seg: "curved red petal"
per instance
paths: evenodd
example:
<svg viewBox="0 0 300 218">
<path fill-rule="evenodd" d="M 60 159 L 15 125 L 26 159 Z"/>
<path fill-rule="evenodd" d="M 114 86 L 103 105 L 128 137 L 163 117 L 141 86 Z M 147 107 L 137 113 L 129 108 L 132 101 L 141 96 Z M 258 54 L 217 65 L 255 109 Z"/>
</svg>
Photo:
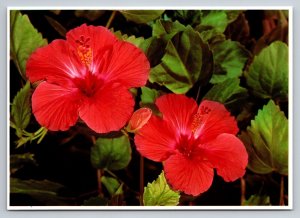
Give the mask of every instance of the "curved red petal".
<svg viewBox="0 0 300 218">
<path fill-rule="evenodd" d="M 177 129 L 183 134 L 190 134 L 191 130 L 191 128 L 190 127 L 193 119 L 193 115 L 196 114 L 198 106 L 195 100 L 191 98 L 189 98 L 183 95 L 173 94 L 168 94 L 162 96 L 157 99 L 155 103 L 157 106 L 159 110 L 163 115 L 163 119 L 169 122 Z"/>
<path fill-rule="evenodd" d="M 58 84 L 65 87 L 72 87 L 73 85 L 71 78 L 78 77 L 80 76 L 80 72 L 83 66 L 78 63 L 72 54 L 72 50 L 64 40 L 55 40 L 46 46 L 38 49 L 31 55 L 27 62 L 26 67 L 26 74 L 30 81 L 31 82 L 35 82 L 41 80 L 45 80 L 49 83 Z"/>
<path fill-rule="evenodd" d="M 114 43 L 112 51 L 107 53 L 94 61 L 98 64 L 98 72 L 103 76 L 105 80 L 112 81 L 117 81 L 121 83 L 127 88 L 144 86 L 148 78 L 150 69 L 150 63 L 145 55 L 142 50 L 130 43 L 122 41 L 118 41 Z"/>
<path fill-rule="evenodd" d="M 208 190 L 212 183 L 213 179 L 213 169 L 209 162 L 203 160 L 196 155 L 194 158 L 190 159 L 179 153 L 175 155 L 173 155 L 168 159 L 167 159 L 164 165 L 164 169 L 166 178 L 169 183 L 173 189 L 178 190 L 190 195 L 196 196 Z"/>
<path fill-rule="evenodd" d="M 233 181 L 243 176 L 245 172 L 245 169 L 248 163 L 248 155 L 244 145 L 235 135 L 225 133 L 220 135 L 214 140 L 208 143 L 203 146 L 201 146 L 204 150 L 204 154 L 208 161 L 212 163 L 213 167 L 217 169 L 217 174 L 223 177 L 226 182 Z"/>
<path fill-rule="evenodd" d="M 175 131 L 172 128 L 167 122 L 153 115 L 150 119 L 147 124 L 142 127 L 135 136 L 134 138 L 137 149 L 141 154 L 143 156 L 154 161 L 158 161 L 158 162 L 166 160 L 174 151 L 177 143 L 176 140 L 177 136 Z"/>
<path fill-rule="evenodd" d="M 130 118 L 133 111 L 134 101 L 132 96 L 130 92 L 123 86 L 119 84 L 115 83 L 109 83 L 111 84 L 106 84 L 97 91 L 94 96 L 85 98 L 83 103 L 79 109 L 79 115 L 84 122 L 92 129 L 96 132 L 101 133 L 106 133 L 112 131 L 116 131 L 123 127 L 127 122 Z"/>
<path fill-rule="evenodd" d="M 227 111 L 223 104 L 217 102 L 205 100 L 203 101 L 202 101 L 200 105 L 197 113 L 201 115 L 201 120 L 194 134 L 196 138 L 197 137 L 201 137 L 200 138 L 203 144 L 204 143 L 214 139 L 215 138 L 220 134 L 225 133 L 234 134 L 235 136 L 239 130 L 237 126 L 237 123 L 234 117 L 229 114 L 231 113 Z"/>
<path fill-rule="evenodd" d="M 106 28 L 101 26 L 97 26 L 82 24 L 82 25 L 73 29 L 68 32 L 67 32 L 66 36 L 67 42 L 71 44 L 74 48 L 77 48 L 80 43 L 87 43 L 92 49 L 96 54 L 100 51 L 100 52 L 107 49 L 111 49 L 112 45 L 117 42 L 117 39 L 113 33 L 111 32 Z"/>
<path fill-rule="evenodd" d="M 118 41 L 117 37 L 106 28 L 101 26 L 91 26 L 93 25 L 87 26 L 86 24 L 82 24 L 82 25 L 69 31 L 66 36 L 68 43 L 72 46 L 75 51 L 77 60 L 87 67 L 87 69 L 98 76 L 102 76 L 103 73 L 98 70 L 99 66 L 106 64 L 104 60 L 107 55 L 109 56 L 113 49 L 113 47 Z"/>
<path fill-rule="evenodd" d="M 77 89 L 68 89 L 57 85 L 46 83 L 48 82 L 41 82 L 34 92 L 32 96 L 32 110 L 35 117 L 42 127 L 43 126 L 50 130 L 55 131 L 60 130 L 64 131 L 68 129 L 75 124 L 78 118 L 78 107 L 81 97 L 81 96 Z"/>
</svg>

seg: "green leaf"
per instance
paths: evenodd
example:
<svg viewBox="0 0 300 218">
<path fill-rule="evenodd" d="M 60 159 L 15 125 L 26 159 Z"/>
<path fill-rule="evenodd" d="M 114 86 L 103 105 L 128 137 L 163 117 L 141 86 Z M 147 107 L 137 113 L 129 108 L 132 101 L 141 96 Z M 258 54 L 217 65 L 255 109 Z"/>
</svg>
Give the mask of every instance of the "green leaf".
<svg viewBox="0 0 300 218">
<path fill-rule="evenodd" d="M 235 17 L 235 13 L 233 12 L 221 10 L 203 10 L 201 14 L 201 20 L 200 24 L 195 27 L 195 30 L 199 31 L 202 38 L 205 42 L 208 42 L 223 35 L 223 34 L 227 27 L 230 22 L 232 22 Z"/>
<path fill-rule="evenodd" d="M 145 24 L 149 22 L 154 20 L 162 15 L 163 12 L 164 14 L 164 10 L 121 10 L 122 15 L 129 21 L 132 21 L 139 24 Z"/>
<path fill-rule="evenodd" d="M 204 99 L 213 100 L 213 101 L 217 101 L 223 104 L 239 100 L 237 99 L 239 98 L 244 98 L 247 94 L 247 89 L 240 87 L 239 82 L 240 84 L 240 80 L 236 78 L 231 78 L 233 79 L 228 79 L 221 83 L 215 84 L 208 92 L 204 97 Z"/>
<path fill-rule="evenodd" d="M 230 23 L 234 22 L 243 11 L 244 10 L 225 10 L 226 16 L 227 14 L 228 23 Z"/>
<path fill-rule="evenodd" d="M 158 20 L 154 23 L 153 28 L 152 36 L 156 36 L 159 37 L 166 34 L 170 34 L 170 38 L 171 38 L 177 33 L 185 30 L 187 28 L 179 22 L 177 21 L 174 22 L 170 21 Z"/>
<path fill-rule="evenodd" d="M 63 188 L 64 187 L 60 184 L 46 180 L 23 180 L 15 178 L 10 178 L 10 193 L 13 194 L 23 194 L 28 195 L 47 206 L 68 205 L 67 199 L 64 198 L 58 195 L 59 190 Z"/>
<path fill-rule="evenodd" d="M 194 26 L 200 23 L 201 17 L 203 15 L 203 11 L 201 10 L 178 10 L 174 11 L 173 19 L 176 20 L 180 20 L 178 21 L 185 23 L 183 24 L 188 24 L 192 26 Z"/>
<path fill-rule="evenodd" d="M 117 194 L 121 194 L 123 193 L 122 188 L 123 185 L 118 182 L 118 180 L 112 177 L 102 176 L 101 179 L 101 181 L 106 188 L 109 193 L 111 196 Z M 119 191 L 120 186 L 121 188 Z"/>
<path fill-rule="evenodd" d="M 159 115 L 160 113 L 156 105 L 155 104 L 155 100 L 164 93 L 155 89 L 151 89 L 147 87 L 141 87 L 141 99 L 140 104 L 139 102 L 140 107 L 147 107 L 151 109 L 154 114 Z"/>
<path fill-rule="evenodd" d="M 128 34 L 122 34 L 121 31 L 116 31 L 115 33 L 113 29 L 111 29 L 111 30 L 119 40 L 127 41 L 128 42 L 135 45 L 135 46 L 140 47 L 144 40 L 144 38 L 142 37 L 137 37 L 137 39 L 134 35 L 130 36 L 126 35 Z"/>
<path fill-rule="evenodd" d="M 141 87 L 142 94 L 141 95 L 141 103 L 144 105 L 150 104 L 154 104 L 156 99 L 161 95 L 161 92 L 155 89 L 153 89 L 146 87 Z"/>
<path fill-rule="evenodd" d="M 246 74 L 247 84 L 253 89 L 253 93 L 257 96 L 263 98 L 280 98 L 287 99 L 288 95 L 288 47 L 284 42 L 276 41 L 266 48 L 263 49 L 254 59 L 252 64 L 250 65 L 248 73 Z"/>
<path fill-rule="evenodd" d="M 161 58 L 162 58 L 165 52 L 165 48 L 167 44 L 167 42 L 164 38 L 151 37 L 143 41 L 140 47 L 144 52 L 148 59 L 150 63 L 151 67 L 153 67 L 161 63 Z"/>
<path fill-rule="evenodd" d="M 210 82 L 213 83 L 219 83 L 224 81 L 230 78 L 237 78 L 241 76 L 243 71 L 244 66 L 249 56 L 249 52 L 238 42 L 229 40 L 225 40 L 217 43 L 211 46 L 213 54 L 214 60 L 214 73 Z"/>
<path fill-rule="evenodd" d="M 225 30 L 228 24 L 228 22 L 227 15 L 225 11 L 217 10 L 212 10 L 208 11 L 203 11 L 200 24 L 203 26 L 208 26 L 212 27 L 218 32 L 223 33 Z"/>
<path fill-rule="evenodd" d="M 28 81 L 25 85 L 17 94 L 14 98 L 13 101 L 11 108 L 11 119 L 12 127 L 16 129 L 17 131 L 17 136 L 20 137 L 22 136 L 22 130 L 24 130 L 28 125 L 30 121 L 31 113 L 31 103 L 30 99 L 31 97 L 32 91 L 30 87 L 30 82 Z"/>
<path fill-rule="evenodd" d="M 163 170 L 162 172 L 156 180 L 151 183 L 148 183 L 146 188 L 145 186 L 144 190 L 143 201 L 145 206 L 174 206 L 178 205 L 180 197 L 180 196 L 179 192 L 176 192 L 171 189 L 166 180 L 164 174 Z"/>
<path fill-rule="evenodd" d="M 92 197 L 87 200 L 84 200 L 82 207 L 83 206 L 107 206 L 108 202 L 107 199 L 103 198 L 99 196 L 95 197 Z"/>
<path fill-rule="evenodd" d="M 47 40 L 42 38 L 42 36 L 34 27 L 31 23 L 27 15 L 22 15 L 18 10 L 11 10 L 10 13 L 10 50 L 11 56 L 19 71 L 22 77 L 26 80 L 25 69 L 27 60 L 33 51 L 40 47 L 47 45 Z"/>
<path fill-rule="evenodd" d="M 92 147 L 91 152 L 91 160 L 93 167 L 100 169 L 119 170 L 125 168 L 129 163 L 131 159 L 131 150 L 130 143 L 128 137 L 123 135 L 123 136 L 115 138 L 98 138 L 95 145 Z"/>
<path fill-rule="evenodd" d="M 187 27 L 185 31 L 177 33 L 166 45 L 165 53 L 161 59 L 161 63 L 153 67 L 150 72 L 150 76 L 149 81 L 153 83 L 154 82 L 167 87 L 168 89 L 177 94 L 183 94 L 189 91 L 189 90 L 199 78 L 202 80 L 206 80 L 207 76 L 210 74 L 205 71 L 202 71 L 202 61 L 206 54 L 203 52 L 210 52 L 205 46 L 206 46 L 202 41 L 199 33 L 195 31 L 190 27 Z"/>
<path fill-rule="evenodd" d="M 270 173 L 274 171 L 279 173 L 283 175 L 288 175 L 288 121 L 284 114 L 276 104 L 271 100 L 270 100 L 268 104 L 264 106 L 262 110 L 260 110 L 254 120 L 251 121 L 251 126 L 247 128 L 247 131 L 242 133 L 240 136 L 241 139 L 244 143 L 248 152 L 249 156 L 248 168 L 252 171 L 256 173 L 262 174 L 266 174 Z"/>
<path fill-rule="evenodd" d="M 22 154 L 16 154 L 10 155 L 10 171 L 11 173 L 15 173 L 17 171 L 21 169 L 26 165 L 37 165 L 36 160 L 34 158 L 34 154 L 29 153 L 26 153 Z"/>
<path fill-rule="evenodd" d="M 243 203 L 243 206 L 269 206 L 271 205 L 270 201 L 270 197 L 266 195 L 261 195 L 263 196 L 257 195 L 251 195 L 250 198 Z"/>
</svg>

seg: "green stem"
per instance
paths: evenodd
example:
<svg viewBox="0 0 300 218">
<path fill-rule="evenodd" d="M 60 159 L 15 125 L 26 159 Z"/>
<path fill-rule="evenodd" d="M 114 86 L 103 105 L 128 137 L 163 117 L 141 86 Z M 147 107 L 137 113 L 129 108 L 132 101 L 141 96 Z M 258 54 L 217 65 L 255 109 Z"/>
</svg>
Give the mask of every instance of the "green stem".
<svg viewBox="0 0 300 218">
<path fill-rule="evenodd" d="M 23 130 L 23 133 L 25 136 L 34 137 L 37 135 L 39 135 L 45 128 L 44 127 L 40 127 L 36 132 L 32 133 L 28 132 L 25 130 Z"/>
<path fill-rule="evenodd" d="M 106 25 L 106 28 L 109 28 L 116 15 L 117 11 L 113 11 Z"/>
<path fill-rule="evenodd" d="M 116 176 L 118 175 L 116 175 L 112 172 L 110 170 L 106 169 L 105 171 L 113 177 L 117 179 L 120 179 Z"/>
<path fill-rule="evenodd" d="M 43 132 L 42 132 L 38 141 L 37 140 L 37 144 L 38 144 L 42 141 L 46 134 L 47 134 L 48 130 L 45 128 Z"/>
</svg>

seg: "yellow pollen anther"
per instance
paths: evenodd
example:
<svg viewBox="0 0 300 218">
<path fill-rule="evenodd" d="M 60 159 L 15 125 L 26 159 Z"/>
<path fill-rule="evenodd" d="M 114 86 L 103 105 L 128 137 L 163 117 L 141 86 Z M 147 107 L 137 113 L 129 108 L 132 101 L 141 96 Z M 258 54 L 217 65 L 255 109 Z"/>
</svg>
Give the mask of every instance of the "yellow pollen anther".
<svg viewBox="0 0 300 218">
<path fill-rule="evenodd" d="M 77 48 L 77 52 L 80 59 L 82 63 L 88 67 L 90 67 L 90 66 L 92 62 L 92 50 L 89 44 L 90 38 L 82 35 L 82 36 L 78 37 L 80 38 L 74 41 L 78 44 Z"/>
<path fill-rule="evenodd" d="M 197 130 L 202 120 L 202 115 L 198 113 L 197 113 L 193 116 L 193 120 L 191 125 L 191 129 L 193 133 Z"/>
<path fill-rule="evenodd" d="M 79 46 L 77 50 L 78 55 L 82 63 L 86 65 L 87 67 L 91 67 L 90 66 L 92 62 L 92 52 L 91 48 L 87 48 L 80 46 Z"/>
<path fill-rule="evenodd" d="M 203 121 L 204 116 L 210 113 L 211 111 L 211 109 L 207 107 L 203 107 L 203 105 L 198 112 L 193 116 L 193 120 L 191 125 L 191 129 L 194 134 L 200 126 Z"/>
</svg>

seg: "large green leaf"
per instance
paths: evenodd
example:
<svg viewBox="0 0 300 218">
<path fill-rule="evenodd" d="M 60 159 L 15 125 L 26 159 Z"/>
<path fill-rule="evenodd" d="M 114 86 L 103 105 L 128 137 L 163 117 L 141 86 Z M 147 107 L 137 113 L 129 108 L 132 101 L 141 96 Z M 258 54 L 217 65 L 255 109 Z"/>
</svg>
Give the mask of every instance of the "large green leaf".
<svg viewBox="0 0 300 218">
<path fill-rule="evenodd" d="M 288 47 L 284 42 L 276 41 L 266 48 L 261 51 L 254 59 L 252 64 L 250 65 L 248 73 L 246 75 L 247 83 L 252 89 L 254 94 L 259 97 L 264 98 L 280 98 L 287 99 L 288 93 Z"/>
<path fill-rule="evenodd" d="M 138 47 L 140 47 L 144 40 L 144 38 L 142 37 L 136 37 L 133 35 L 129 36 L 126 34 L 122 34 L 122 32 L 120 31 L 113 32 L 115 31 L 112 29 L 111 30 L 118 39 L 121 40 L 129 42 L 132 44 L 133 44 Z"/>
<path fill-rule="evenodd" d="M 131 150 L 130 143 L 128 137 L 123 135 L 123 136 L 115 138 L 98 138 L 94 146 L 92 147 L 91 152 L 91 160 L 92 164 L 95 168 L 104 169 L 115 170 L 119 170 L 125 168 L 129 163 L 131 159 Z"/>
<path fill-rule="evenodd" d="M 237 78 L 242 75 L 243 69 L 246 62 L 249 56 L 249 52 L 238 42 L 229 40 L 224 40 L 226 41 L 221 41 L 216 43 L 211 46 L 213 54 L 214 60 L 214 72 L 212 78 L 210 82 L 213 83 L 219 83 L 224 81 L 230 78 Z"/>
<path fill-rule="evenodd" d="M 247 89 L 243 88 L 239 86 L 240 80 L 237 78 L 231 78 L 233 79 L 228 79 L 221 83 L 215 84 L 204 97 L 204 99 L 206 99 L 220 102 L 224 104 L 238 100 L 238 98 L 244 98 L 247 93 Z"/>
<path fill-rule="evenodd" d="M 30 100 L 32 92 L 31 88 L 30 87 L 30 82 L 28 81 L 25 85 L 17 94 L 14 98 L 11 107 L 11 126 L 16 129 L 16 132 L 19 138 L 20 137 L 22 136 L 22 130 L 24 130 L 28 125 L 30 121 L 31 113 L 31 104 Z"/>
<path fill-rule="evenodd" d="M 28 195 L 30 196 L 44 205 L 49 206 L 68 205 L 70 204 L 66 201 L 69 200 L 58 195 L 59 190 L 63 188 L 64 187 L 60 184 L 46 180 L 23 180 L 15 178 L 10 178 L 10 193 L 13 194 L 23 194 Z"/>
<path fill-rule="evenodd" d="M 148 59 L 150 63 L 151 67 L 153 67 L 157 65 L 161 62 L 161 58 L 163 57 L 165 51 L 164 47 L 165 48 L 167 44 L 167 41 L 164 39 L 156 37 L 151 37 L 143 41 L 140 47 L 144 52 Z"/>
<path fill-rule="evenodd" d="M 125 18 L 130 21 L 132 21 L 139 24 L 145 24 L 156 19 L 157 18 L 165 11 L 163 10 L 122 10 L 120 11 Z"/>
<path fill-rule="evenodd" d="M 156 180 L 151 183 L 148 183 L 144 190 L 143 201 L 145 206 L 174 206 L 178 205 L 180 197 L 179 193 L 172 190 L 165 179 L 164 173 L 162 170 L 162 172 Z"/>
<path fill-rule="evenodd" d="M 201 22 L 199 23 L 203 26 L 208 26 L 212 27 L 218 32 L 223 33 L 227 27 L 228 21 L 226 12 L 221 10 L 212 10 L 208 11 L 204 10 L 206 11 L 202 11 L 203 13 L 201 17 Z"/>
<path fill-rule="evenodd" d="M 206 44 L 203 43 L 199 33 L 195 31 L 189 26 L 183 31 L 178 33 L 170 40 L 168 42 L 165 49 L 165 53 L 161 59 L 161 63 L 155 66 L 151 69 L 149 81 L 153 83 L 155 82 L 166 87 L 173 92 L 177 94 L 182 94 L 187 92 L 194 84 L 198 79 L 205 81 L 209 76 L 210 72 L 206 71 L 202 71 L 203 59 L 206 54 L 210 52 Z"/>
<path fill-rule="evenodd" d="M 22 15 L 18 10 L 11 10 L 10 13 L 10 52 L 11 56 L 17 67 L 22 77 L 26 79 L 25 71 L 26 65 L 27 60 L 33 51 L 40 47 L 47 45 L 47 40 L 43 38 L 41 34 L 37 31 L 31 23 L 27 15 Z"/>
<path fill-rule="evenodd" d="M 196 30 L 199 31 L 202 38 L 205 42 L 212 41 L 221 36 L 222 36 L 226 29 L 229 23 L 230 23 L 236 19 L 240 12 L 241 11 L 237 11 L 231 10 L 232 11 L 216 10 L 203 10 L 201 14 L 201 20 L 200 24 L 195 27 Z"/>
<path fill-rule="evenodd" d="M 181 23 L 177 21 L 174 22 L 170 21 L 158 20 L 154 23 L 153 28 L 153 30 L 152 35 L 155 36 L 159 37 L 166 34 L 169 34 L 170 38 L 171 38 L 177 33 L 186 29 L 186 26 L 182 25 Z"/>
<path fill-rule="evenodd" d="M 262 110 L 260 110 L 254 120 L 251 121 L 251 126 L 247 128 L 247 131 L 242 133 L 240 136 L 241 139 L 244 143 L 248 152 L 249 156 L 248 168 L 252 171 L 256 173 L 265 174 L 275 171 L 283 175 L 288 175 L 288 121 L 284 114 L 274 102 L 271 99 L 268 104 L 264 106 Z"/>
</svg>

